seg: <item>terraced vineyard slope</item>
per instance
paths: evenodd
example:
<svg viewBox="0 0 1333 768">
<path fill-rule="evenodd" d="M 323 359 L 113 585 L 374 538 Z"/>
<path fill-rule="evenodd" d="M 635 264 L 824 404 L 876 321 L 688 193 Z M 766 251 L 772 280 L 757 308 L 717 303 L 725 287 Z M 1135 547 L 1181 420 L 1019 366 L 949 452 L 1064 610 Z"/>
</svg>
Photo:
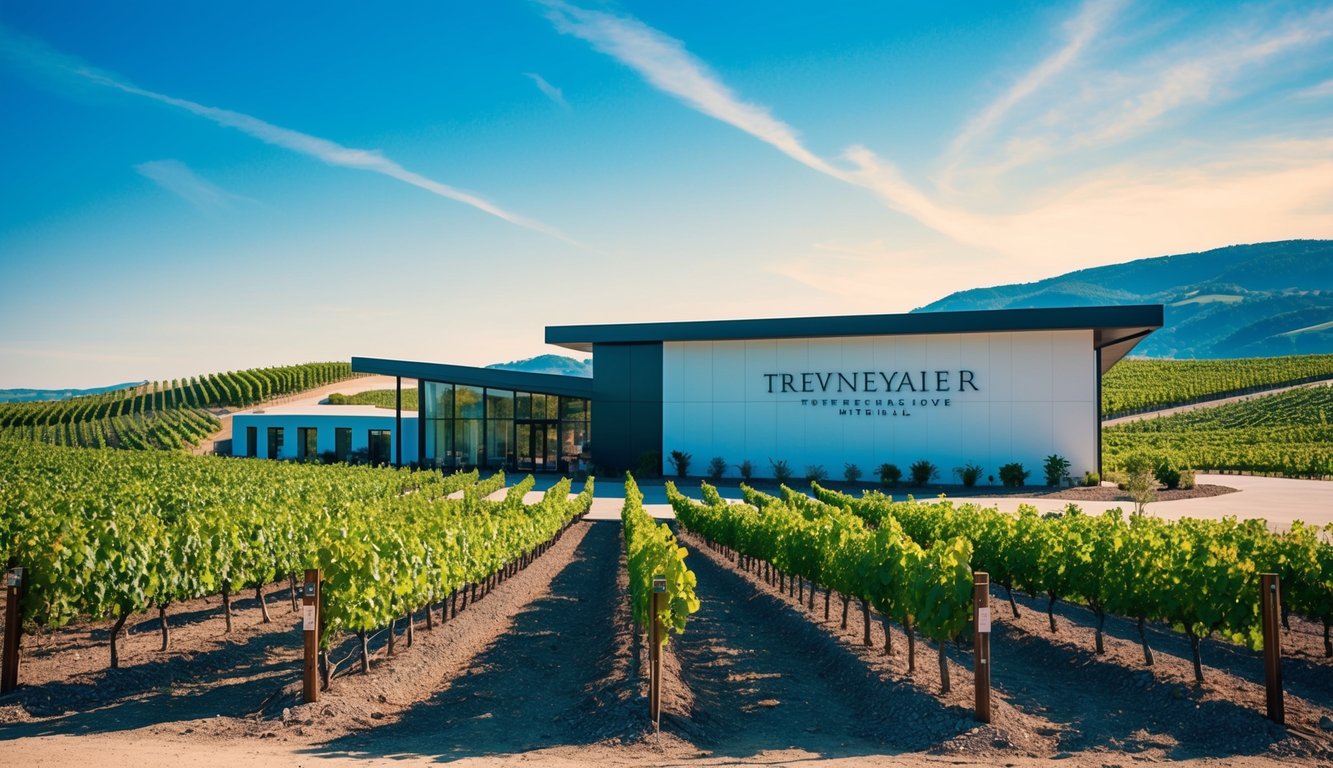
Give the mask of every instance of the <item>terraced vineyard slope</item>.
<svg viewBox="0 0 1333 768">
<path fill-rule="evenodd" d="M 121 391 L 57 401 L 0 404 L 0 438 L 68 446 L 137 449 L 177 449 L 194 445 L 220 427 L 217 418 L 206 409 L 243 407 L 349 378 L 353 375 L 349 363 L 329 362 L 244 370 L 156 382 Z"/>
<path fill-rule="evenodd" d="M 1241 402 L 1118 425 L 1103 430 L 1104 462 L 1109 469 L 1119 469 L 1128 456 L 1141 451 L 1167 459 L 1173 466 L 1215 471 L 1228 471 L 1315 478 L 1333 478 L 1333 387 L 1317 386 L 1254 398 Z"/>
</svg>

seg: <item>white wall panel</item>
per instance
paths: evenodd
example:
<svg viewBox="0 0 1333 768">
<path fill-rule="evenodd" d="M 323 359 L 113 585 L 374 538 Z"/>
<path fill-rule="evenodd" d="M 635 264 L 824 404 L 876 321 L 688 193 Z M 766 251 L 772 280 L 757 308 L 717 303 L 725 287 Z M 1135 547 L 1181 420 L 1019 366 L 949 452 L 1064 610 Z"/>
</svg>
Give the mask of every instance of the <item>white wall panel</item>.
<svg viewBox="0 0 1333 768">
<path fill-rule="evenodd" d="M 1070 460 L 1076 475 L 1092 467 L 1096 460 L 1095 379 L 1091 330 L 717 342 L 666 342 L 663 351 L 663 455 L 681 449 L 695 455 L 695 471 L 702 474 L 710 457 L 721 456 L 733 466 L 748 458 L 759 476 L 771 475 L 770 459 L 785 459 L 799 476 L 807 465 L 822 464 L 831 477 L 840 477 L 846 463 L 857 463 L 869 477 L 880 463 L 891 462 L 905 469 L 917 459 L 928 458 L 940 468 L 942 481 L 955 482 L 952 469 L 967 463 L 982 464 L 986 476 L 997 475 L 999 465 L 1018 460 L 1038 478 L 1043 458 L 1057 452 Z M 976 389 L 960 390 L 963 375 L 970 375 Z"/>
</svg>

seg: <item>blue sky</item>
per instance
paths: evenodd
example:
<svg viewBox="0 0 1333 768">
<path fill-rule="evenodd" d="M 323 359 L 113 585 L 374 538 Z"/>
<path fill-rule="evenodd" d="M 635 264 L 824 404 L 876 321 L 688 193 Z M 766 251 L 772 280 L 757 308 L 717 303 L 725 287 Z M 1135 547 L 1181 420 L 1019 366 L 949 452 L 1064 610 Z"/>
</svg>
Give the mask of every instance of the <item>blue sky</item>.
<svg viewBox="0 0 1333 768">
<path fill-rule="evenodd" d="M 1327 3 L 1132 2 L 924 4 L 731 2 L 599 3 L 579 2 L 213 4 L 0 2 L 0 369 L 0 386 L 83 386 L 361 354 L 477 365 L 542 353 L 544 324 L 909 311 L 957 289 L 1035 279 L 1082 267 L 1244 242 L 1333 235 L 1333 6 Z"/>
</svg>

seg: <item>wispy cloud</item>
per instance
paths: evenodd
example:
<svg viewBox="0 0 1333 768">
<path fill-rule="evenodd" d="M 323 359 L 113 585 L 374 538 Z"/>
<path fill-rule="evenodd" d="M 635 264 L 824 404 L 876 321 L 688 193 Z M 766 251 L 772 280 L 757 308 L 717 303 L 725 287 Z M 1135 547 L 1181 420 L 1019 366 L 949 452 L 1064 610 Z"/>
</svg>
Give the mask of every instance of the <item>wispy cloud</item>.
<svg viewBox="0 0 1333 768">
<path fill-rule="evenodd" d="M 139 164 L 133 167 L 139 174 L 154 182 L 167 191 L 180 197 L 199 210 L 206 212 L 216 211 L 228 207 L 231 200 L 238 198 L 200 176 L 180 160 L 164 159 Z"/>
<path fill-rule="evenodd" d="M 1290 145 L 1267 140 L 1228 144 L 1213 155 L 1165 164 L 1160 158 L 1124 159 L 1037 183 L 1010 187 L 984 205 L 950 203 L 947 191 L 932 193 L 908 180 L 895 164 L 854 143 L 835 161 L 821 157 L 805 146 L 795 128 L 774 116 L 768 107 L 740 98 L 680 41 L 633 18 L 574 7 L 560 0 L 541 3 L 558 32 L 578 37 L 641 75 L 648 83 L 695 110 L 740 129 L 826 176 L 870 191 L 886 205 L 957 242 L 975 247 L 1019 278 L 1028 279 L 1063 268 L 1198 247 L 1333 232 L 1333 212 L 1312 203 L 1333 194 L 1333 160 L 1320 142 Z M 1186 103 L 1217 98 L 1248 69 L 1328 38 L 1330 12 L 1323 9 L 1272 25 L 1254 25 L 1246 18 L 1226 35 L 1210 30 L 1170 58 L 1144 62 L 1128 76 L 1109 71 L 1087 82 L 1067 83 L 1062 76 L 1086 57 L 1120 7 L 1118 1 L 1090 0 L 1066 26 L 1065 43 L 965 124 L 943 156 L 962 170 L 961 161 L 992 146 L 998 138 L 1010 164 L 1046 153 L 1105 145 L 1154 129 L 1166 116 Z M 815 270 L 789 262 L 774 269 L 790 278 L 834 287 Z M 1010 122 L 1043 128 L 1048 135 L 1003 129 Z M 974 282 L 986 270 L 949 273 Z M 1098 109 L 1069 96 L 1099 100 Z M 1242 166 L 1228 160 L 1230 156 L 1247 158 Z"/>
<path fill-rule="evenodd" d="M 767 108 L 741 99 L 734 94 L 708 66 L 687 51 L 681 42 L 633 18 L 578 8 L 557 0 L 541 3 L 547 8 L 547 17 L 561 33 L 577 37 L 637 72 L 655 87 L 672 95 L 698 111 L 731 125 L 773 146 L 794 159 L 824 173 L 837 173 L 834 169 L 803 146 L 795 130 L 772 116 Z"/>
<path fill-rule="evenodd" d="M 461 190 L 405 168 L 379 151 L 346 147 L 333 141 L 272 124 L 247 114 L 203 104 L 142 88 L 112 74 L 95 69 L 38 41 L 20 36 L 0 26 L 0 47 L 23 64 L 50 74 L 72 75 L 85 81 L 164 104 L 209 120 L 218 125 L 234 129 L 263 142 L 317 159 L 330 165 L 367 171 L 396 179 L 434 194 L 469 206 L 512 224 L 574 244 L 571 238 L 553 227 L 505 209 L 478 195 Z"/>
<path fill-rule="evenodd" d="M 1027 72 L 964 125 L 946 152 L 942 185 L 952 187 L 952 175 L 973 145 L 988 135 L 1015 106 L 1032 95 L 1070 67 L 1091 43 L 1122 4 L 1121 0 L 1087 0 L 1080 11 L 1066 26 L 1068 38 L 1060 48 Z"/>
<path fill-rule="evenodd" d="M 524 75 L 532 80 L 539 90 L 549 99 L 556 104 L 566 109 L 569 109 L 569 105 L 566 100 L 561 89 L 551 84 L 543 77 L 538 73 L 525 72 Z"/>
</svg>

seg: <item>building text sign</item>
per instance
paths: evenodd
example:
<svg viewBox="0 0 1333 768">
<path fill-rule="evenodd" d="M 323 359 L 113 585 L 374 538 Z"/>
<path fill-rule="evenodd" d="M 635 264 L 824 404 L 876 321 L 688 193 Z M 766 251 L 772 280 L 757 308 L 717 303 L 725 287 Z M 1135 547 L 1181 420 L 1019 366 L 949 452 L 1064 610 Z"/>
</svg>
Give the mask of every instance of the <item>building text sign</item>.
<svg viewBox="0 0 1333 768">
<path fill-rule="evenodd" d="M 800 405 L 810 407 L 836 408 L 840 416 L 911 416 L 912 409 L 947 407 L 952 406 L 952 397 L 922 396 L 927 394 L 956 393 L 978 390 L 975 371 L 966 369 L 950 370 L 939 369 L 931 371 L 882 371 L 770 373 L 762 374 L 769 394 L 809 394 L 822 396 L 801 398 Z M 886 396 L 908 394 L 913 396 Z"/>
</svg>

